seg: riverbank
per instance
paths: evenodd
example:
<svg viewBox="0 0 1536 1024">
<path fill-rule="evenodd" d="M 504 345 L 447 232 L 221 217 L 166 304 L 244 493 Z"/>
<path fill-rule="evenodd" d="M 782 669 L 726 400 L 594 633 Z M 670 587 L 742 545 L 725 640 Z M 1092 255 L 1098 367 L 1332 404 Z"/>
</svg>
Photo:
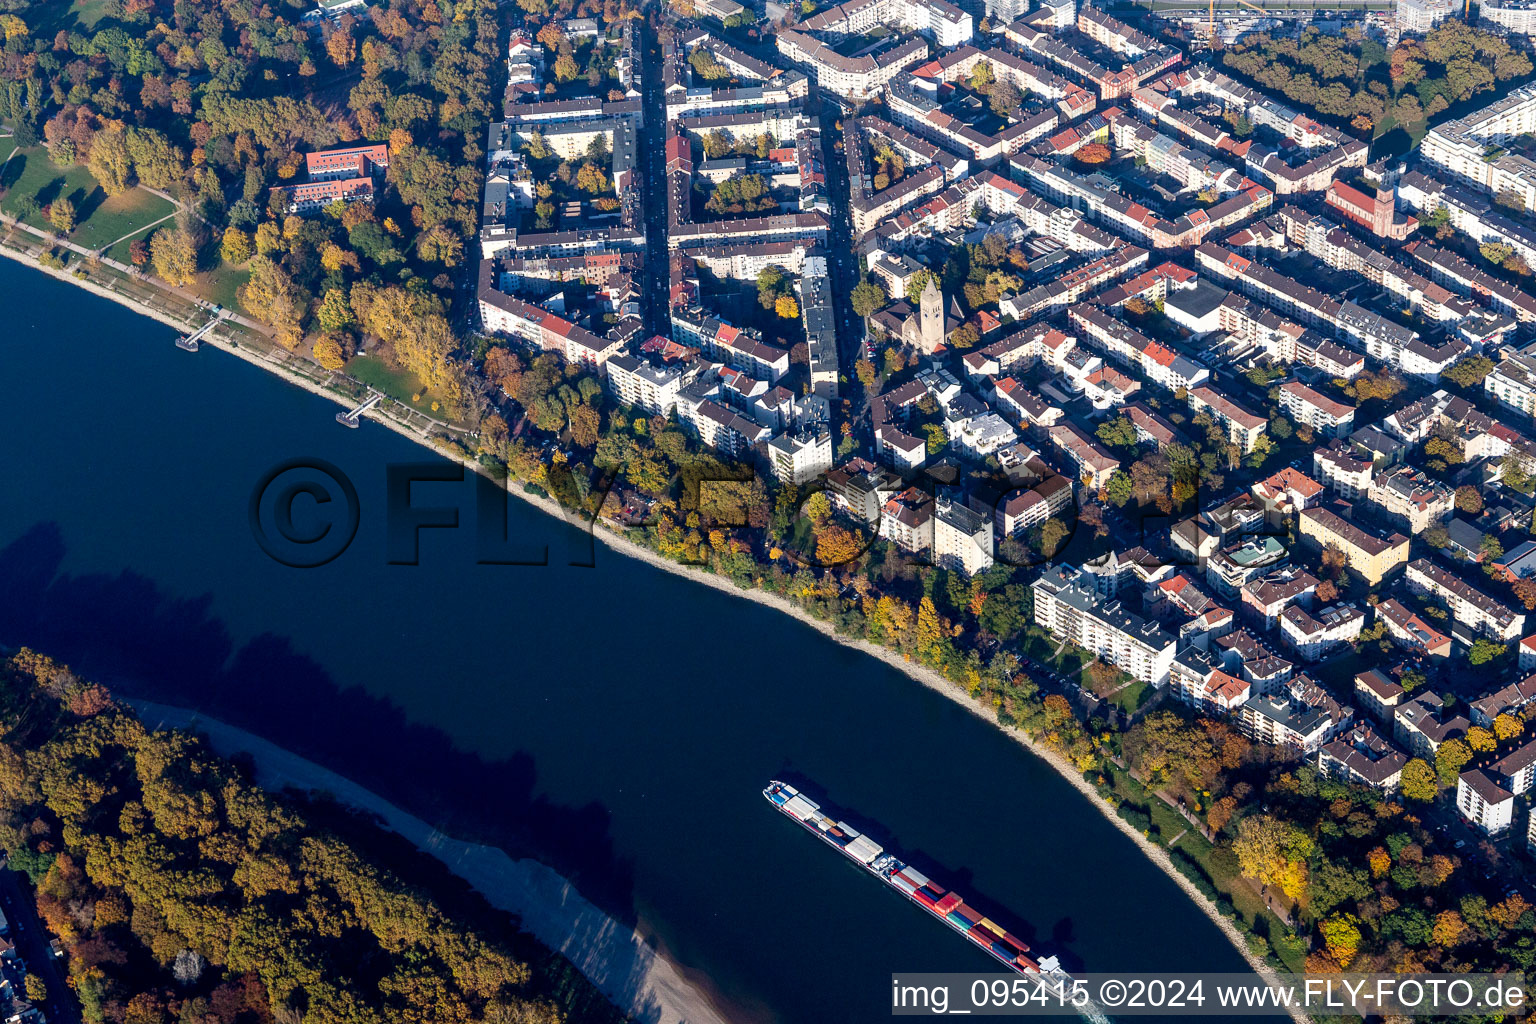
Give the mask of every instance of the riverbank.
<svg viewBox="0 0 1536 1024">
<path fill-rule="evenodd" d="M 756 590 L 741 591 L 727 580 L 701 569 L 683 566 L 667 560 L 605 527 L 595 531 L 606 547 L 665 570 L 747 598 L 789 614 L 843 644 L 858 647 L 962 705 L 991 722 L 976 705 L 939 674 L 904 660 L 899 654 L 874 645 L 837 635 L 831 627 L 777 596 Z M 1231 944 L 1258 972 L 1267 973 L 1267 969 L 1250 955 L 1242 935 L 1176 870 L 1168 856 L 1122 820 L 1082 778 L 1080 773 L 1055 755 L 1032 744 L 1024 734 L 1009 730 L 1014 739 L 1034 750 L 1144 852 L 1150 861 L 1164 871 L 1225 934 Z M 310 392 L 344 404 L 345 399 L 312 382 L 293 375 L 285 367 L 265 361 L 236 345 L 228 350 L 254 364 L 269 367 Z M 515 494 L 544 511 L 570 521 L 573 517 L 553 501 L 513 488 Z M 383 423 L 404 437 L 425 444 L 430 439 L 384 419 Z M 434 450 L 478 471 L 479 466 L 456 453 L 433 446 Z M 133 303 L 109 292 L 103 295 L 133 308 Z M 60 273 L 54 275 L 70 283 L 83 283 L 72 276 Z"/>
<path fill-rule="evenodd" d="M 204 716 L 194 710 L 135 700 L 128 701 L 147 727 L 181 729 L 205 735 L 216 753 L 226 758 L 248 753 L 253 758 L 257 783 L 267 790 L 293 789 L 322 792 L 378 821 L 448 867 L 495 907 L 518 916 L 523 930 L 565 957 L 622 1010 L 645 1024 L 726 1024 L 727 1018 L 712 1004 L 702 987 L 690 981 L 677 966 L 655 952 L 640 933 L 620 924 L 585 899 L 566 879 L 535 859 L 514 859 L 501 849 L 453 838 L 360 785 L 247 731 Z"/>
</svg>

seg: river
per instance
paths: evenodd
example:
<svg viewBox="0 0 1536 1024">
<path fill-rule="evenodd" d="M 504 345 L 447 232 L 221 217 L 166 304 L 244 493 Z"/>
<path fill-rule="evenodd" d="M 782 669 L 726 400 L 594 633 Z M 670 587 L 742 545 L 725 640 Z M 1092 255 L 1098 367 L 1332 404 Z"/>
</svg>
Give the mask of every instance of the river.
<svg viewBox="0 0 1536 1024">
<path fill-rule="evenodd" d="M 548 566 L 477 565 L 476 507 L 470 482 L 416 484 L 413 505 L 459 506 L 461 529 L 421 531 L 419 565 L 390 564 L 385 524 L 386 466 L 444 461 L 371 422 L 349 431 L 335 423 L 336 407 L 218 351 L 178 352 L 166 327 L 8 260 L 0 260 L 0 292 L 12 313 L 0 334 L 0 494 L 0 642 L 42 648 L 129 696 L 189 707 L 252 731 L 363 784 L 445 830 L 545 861 L 616 918 L 639 925 L 683 965 L 708 976 L 742 1020 L 885 1020 L 892 971 L 988 971 L 993 962 L 776 814 L 758 792 L 769 777 L 789 778 L 883 832 L 940 882 L 967 893 L 1030 938 L 1096 970 L 1246 970 L 1242 958 L 1178 888 L 1049 767 L 988 723 L 885 665 L 778 613 L 629 559 L 515 500 L 508 511 L 508 535 L 528 547 L 548 546 Z M 353 544 L 329 565 L 303 570 L 274 562 L 252 538 L 251 492 L 274 467 L 293 458 L 323 458 L 355 482 L 361 519 Z"/>
</svg>

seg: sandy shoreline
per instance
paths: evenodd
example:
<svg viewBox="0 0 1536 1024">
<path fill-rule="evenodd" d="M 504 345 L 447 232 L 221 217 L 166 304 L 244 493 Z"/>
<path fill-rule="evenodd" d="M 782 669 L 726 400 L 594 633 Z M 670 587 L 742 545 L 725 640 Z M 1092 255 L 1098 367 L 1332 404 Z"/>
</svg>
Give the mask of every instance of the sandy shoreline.
<svg viewBox="0 0 1536 1024">
<path fill-rule="evenodd" d="M 613 531 L 600 521 L 591 525 L 594 536 L 612 550 L 711 587 L 778 610 L 846 646 L 854 647 L 875 657 L 986 720 L 981 708 L 935 670 L 908 661 L 890 649 L 838 634 L 830 624 L 815 618 L 781 597 L 758 589 L 743 589 L 710 571 L 673 562 Z M 1171 879 L 1220 930 L 1260 977 L 1274 982 L 1275 971 L 1250 952 L 1244 935 L 1175 867 L 1167 851 L 1158 846 L 1120 817 L 1082 776 L 1057 753 L 1034 742 L 1020 730 L 1005 730 L 1006 734 L 1044 760 Z M 323 388 L 219 337 L 204 342 L 270 371 L 316 395 L 346 407 L 347 401 Z M 152 317 L 179 330 L 185 326 L 99 286 L 66 273 L 20 259 L 14 252 L 0 248 L 5 255 Z M 392 419 L 368 414 L 367 418 L 475 472 L 483 471 L 475 460 L 427 443 L 425 438 Z M 508 478 L 508 492 L 552 515 L 570 522 L 573 518 L 555 500 L 527 493 Z M 677 976 L 678 968 L 659 956 L 654 961 Z M 720 1017 L 690 1016 L 679 1018 L 693 1024 Z M 1308 1019 L 1300 1010 L 1292 1010 L 1292 1016 L 1300 1022 Z"/>
<path fill-rule="evenodd" d="M 249 732 L 186 708 L 129 700 L 147 727 L 184 729 L 206 735 L 215 751 L 225 757 L 246 753 L 255 760 L 257 784 L 272 791 L 288 787 L 326 792 L 342 803 L 379 818 L 385 826 L 446 865 L 496 907 L 517 915 L 525 931 L 566 957 L 622 1010 L 649 1024 L 726 1024 L 726 1020 L 680 970 L 650 947 L 641 934 L 613 920 L 581 896 L 567 880 L 535 859 L 514 859 L 498 848 L 453 838 L 352 781 Z"/>
</svg>

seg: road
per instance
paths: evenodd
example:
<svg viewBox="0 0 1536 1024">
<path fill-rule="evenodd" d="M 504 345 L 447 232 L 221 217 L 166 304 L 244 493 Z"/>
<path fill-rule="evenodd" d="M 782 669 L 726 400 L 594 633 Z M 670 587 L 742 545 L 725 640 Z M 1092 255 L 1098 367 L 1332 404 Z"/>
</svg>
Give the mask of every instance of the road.
<svg viewBox="0 0 1536 1024">
<path fill-rule="evenodd" d="M 842 111 L 837 104 L 823 100 L 821 107 L 821 137 L 830 211 L 829 252 L 829 267 L 838 341 L 840 370 L 850 383 L 839 385 L 839 393 L 846 397 L 856 388 L 854 364 L 863 354 L 864 331 L 862 321 L 854 312 L 851 305 L 851 292 L 861 279 L 861 259 L 854 250 L 849 204 L 849 187 L 845 157 L 841 147 L 843 133 L 839 127 Z M 856 420 L 863 401 L 854 405 L 852 418 Z"/>
<path fill-rule="evenodd" d="M 44 981 L 49 997 L 41 1008 L 51 1024 L 80 1024 L 81 1017 L 67 986 L 60 963 L 51 956 L 46 939 L 47 933 L 36 913 L 30 885 L 20 873 L 11 870 L 0 860 L 0 906 L 11 926 L 10 938 L 31 973 L 37 974 Z"/>
<path fill-rule="evenodd" d="M 642 25 L 642 73 L 641 86 L 644 127 L 641 133 L 643 207 L 646 242 L 642 280 L 642 302 L 647 334 L 670 335 L 668 304 L 669 284 L 667 190 L 664 146 L 667 124 L 662 81 L 662 55 L 657 34 L 659 7 L 652 5 Z"/>
</svg>

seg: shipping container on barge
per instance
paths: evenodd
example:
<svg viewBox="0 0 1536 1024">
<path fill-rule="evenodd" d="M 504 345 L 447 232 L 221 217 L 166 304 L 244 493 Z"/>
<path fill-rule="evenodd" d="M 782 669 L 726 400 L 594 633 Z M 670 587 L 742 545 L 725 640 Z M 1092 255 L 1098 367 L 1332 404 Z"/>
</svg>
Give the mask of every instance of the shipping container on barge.
<svg viewBox="0 0 1536 1024">
<path fill-rule="evenodd" d="M 861 867 L 902 893 L 905 897 L 968 938 L 1007 968 L 1023 974 L 1043 974 L 1068 979 L 1055 955 L 1035 957 L 1026 943 L 967 905 L 959 893 L 949 892 L 843 821 L 835 821 L 821 811 L 820 806 L 789 784 L 774 780 L 762 792 L 776 808 Z"/>
</svg>

